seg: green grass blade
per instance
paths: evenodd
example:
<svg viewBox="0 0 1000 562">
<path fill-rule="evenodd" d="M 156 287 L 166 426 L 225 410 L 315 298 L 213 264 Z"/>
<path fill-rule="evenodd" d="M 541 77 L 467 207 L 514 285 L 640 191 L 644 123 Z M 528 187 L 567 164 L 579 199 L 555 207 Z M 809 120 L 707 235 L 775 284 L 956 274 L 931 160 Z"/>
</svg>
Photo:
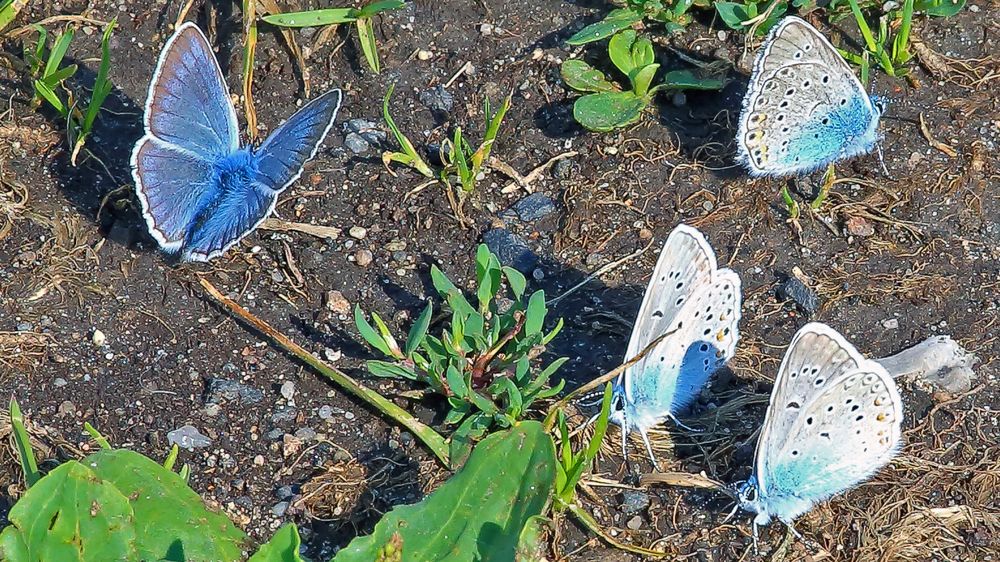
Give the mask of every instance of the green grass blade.
<svg viewBox="0 0 1000 562">
<path fill-rule="evenodd" d="M 28 3 L 27 0 L 9 0 L 2 3 L 2 7 L 0 7 L 0 31 L 1 31 L 12 22 L 22 8 Z"/>
<path fill-rule="evenodd" d="M 112 89 L 112 85 L 108 77 L 111 65 L 109 44 L 112 33 L 116 25 L 116 18 L 111 20 L 104 31 L 101 45 L 102 55 L 92 95 L 84 116 L 82 131 L 84 135 L 89 133 L 102 105 Z"/>
<path fill-rule="evenodd" d="M 358 18 L 355 22 L 359 37 L 359 42 L 367 62 L 372 71 L 378 74 L 380 71 L 380 63 L 377 50 L 376 40 L 371 18 Z"/>
<path fill-rule="evenodd" d="M 23 415 L 16 400 L 17 399 L 11 398 L 9 409 L 11 424 L 13 431 L 13 438 L 27 486 L 30 487 L 38 481 L 40 477 L 34 453 L 30 443 L 30 438 L 25 427 Z"/>
<path fill-rule="evenodd" d="M 370 18 L 384 11 L 395 10 L 403 8 L 406 4 L 401 0 L 383 0 L 379 1 L 373 2 L 359 9 L 358 18 Z"/>
<path fill-rule="evenodd" d="M 433 178 L 434 175 L 428 164 L 421 158 L 410 141 L 399 129 L 392 118 L 389 111 L 389 102 L 395 88 L 395 84 L 390 84 L 383 101 L 383 117 L 386 123 L 404 152 L 405 156 L 409 158 L 409 162 L 404 162 L 398 157 L 392 157 L 391 159 L 398 162 L 404 163 L 412 167 L 426 177 Z M 395 156 L 399 153 L 394 153 L 390 156 Z"/>
<path fill-rule="evenodd" d="M 74 35 L 74 31 L 71 28 L 57 37 L 50 53 L 42 77 L 46 77 L 54 73 L 59 67 L 67 52 Z"/>
<path fill-rule="evenodd" d="M 63 117 L 68 117 L 68 112 L 65 105 L 52 88 L 39 79 L 34 81 L 34 88 L 37 96 L 45 100 Z"/>
<path fill-rule="evenodd" d="M 112 448 L 108 440 L 95 428 L 88 422 L 84 422 L 84 427 L 85 431 L 89 434 L 102 449 L 109 450 Z"/>
<path fill-rule="evenodd" d="M 327 9 L 264 15 L 262 20 L 273 25 L 284 27 L 313 27 L 353 22 L 358 19 L 359 10 L 352 8 L 332 8 Z"/>
</svg>

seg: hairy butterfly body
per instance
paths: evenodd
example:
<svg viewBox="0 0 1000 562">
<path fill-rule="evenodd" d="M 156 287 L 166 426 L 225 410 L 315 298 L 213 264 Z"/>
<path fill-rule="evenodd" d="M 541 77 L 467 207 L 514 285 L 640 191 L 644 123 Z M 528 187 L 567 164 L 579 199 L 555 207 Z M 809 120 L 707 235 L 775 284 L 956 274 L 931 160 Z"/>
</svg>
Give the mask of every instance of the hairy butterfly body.
<svg viewBox="0 0 1000 562">
<path fill-rule="evenodd" d="M 741 315 L 740 278 L 731 269 L 718 269 L 714 252 L 702 234 L 691 226 L 679 225 L 669 236 L 662 249 L 639 310 L 626 353 L 626 360 L 634 357 L 658 337 L 669 332 L 647 355 L 624 371 L 614 384 L 610 420 L 622 427 L 624 440 L 630 430 L 639 432 L 655 465 L 647 430 L 668 418 L 674 418 L 696 398 L 712 374 L 733 356 L 738 337 L 738 325 Z"/>
<path fill-rule="evenodd" d="M 221 70 L 206 38 L 196 25 L 186 22 L 165 44 L 149 88 L 144 115 L 145 135 L 136 143 L 130 160 L 144 220 L 150 233 L 164 251 L 178 255 L 182 260 L 207 261 L 221 254 L 257 227 L 272 213 L 279 194 L 300 177 L 303 165 L 314 156 L 332 124 L 341 103 L 340 90 L 331 90 L 308 103 L 278 128 L 258 147 L 240 147 L 237 118 Z"/>
<path fill-rule="evenodd" d="M 792 521 L 818 503 L 854 486 L 871 476 L 896 454 L 901 437 L 902 401 L 893 379 L 878 362 L 866 359 L 836 331 L 824 324 L 810 323 L 800 329 L 794 337 L 779 368 L 756 450 L 753 476 L 739 489 L 741 507 L 757 514 L 753 522 L 753 537 L 756 545 L 758 525 L 766 525 L 773 519 L 779 519 L 791 528 Z"/>
<path fill-rule="evenodd" d="M 846 62 L 822 34 L 802 19 L 789 15 L 772 29 L 756 59 L 741 113 L 737 136 L 737 158 L 753 176 L 791 176 L 815 171 L 835 162 L 871 152 L 880 140 L 878 126 L 886 101 L 876 96 L 869 96 Z"/>
</svg>

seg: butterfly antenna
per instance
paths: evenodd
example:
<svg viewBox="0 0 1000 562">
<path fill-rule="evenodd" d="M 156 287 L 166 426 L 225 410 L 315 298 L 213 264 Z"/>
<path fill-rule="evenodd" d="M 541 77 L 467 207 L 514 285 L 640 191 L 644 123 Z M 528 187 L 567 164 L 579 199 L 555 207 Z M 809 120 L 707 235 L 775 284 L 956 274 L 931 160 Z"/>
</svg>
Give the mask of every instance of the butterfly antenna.
<svg viewBox="0 0 1000 562">
<path fill-rule="evenodd" d="M 602 401 L 604 392 L 603 389 L 599 391 L 594 391 L 586 394 L 582 396 L 578 399 L 580 405 L 586 407 L 594 406 L 598 404 Z"/>
</svg>

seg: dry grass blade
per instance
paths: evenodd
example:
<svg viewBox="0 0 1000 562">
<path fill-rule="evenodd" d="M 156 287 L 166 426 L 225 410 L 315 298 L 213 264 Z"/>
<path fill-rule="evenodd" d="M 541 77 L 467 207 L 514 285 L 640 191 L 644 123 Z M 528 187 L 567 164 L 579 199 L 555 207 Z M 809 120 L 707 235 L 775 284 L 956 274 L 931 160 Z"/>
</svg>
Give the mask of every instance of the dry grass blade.
<svg viewBox="0 0 1000 562">
<path fill-rule="evenodd" d="M 0 180 L 0 240 L 3 240 L 11 231 L 16 220 L 22 217 L 27 209 L 28 195 L 28 190 L 23 186 Z M 0 178 L 3 174 L 3 170 L 0 168 Z"/>
<path fill-rule="evenodd" d="M 10 370 L 23 369 L 36 364 L 45 357 L 48 346 L 52 340 L 51 335 L 29 331 L 16 331 L 14 332 L 0 332 L 0 364 Z"/>
<path fill-rule="evenodd" d="M 333 227 L 294 222 L 271 218 L 264 220 L 260 227 L 260 229 L 283 232 L 298 232 L 324 239 L 337 239 L 343 230 Z"/>
<path fill-rule="evenodd" d="M 663 484 L 669 486 L 696 488 L 708 489 L 721 492 L 736 500 L 736 494 L 723 483 L 710 478 L 703 472 L 699 474 L 686 473 L 682 472 L 662 472 L 660 473 L 651 473 L 642 475 L 640 479 L 640 484 L 646 486 L 653 484 Z"/>
<path fill-rule="evenodd" d="M 957 156 L 957 151 L 950 146 L 934 138 L 931 133 L 926 123 L 923 112 L 919 116 L 920 129 L 924 137 L 932 147 L 953 158 Z"/>
</svg>

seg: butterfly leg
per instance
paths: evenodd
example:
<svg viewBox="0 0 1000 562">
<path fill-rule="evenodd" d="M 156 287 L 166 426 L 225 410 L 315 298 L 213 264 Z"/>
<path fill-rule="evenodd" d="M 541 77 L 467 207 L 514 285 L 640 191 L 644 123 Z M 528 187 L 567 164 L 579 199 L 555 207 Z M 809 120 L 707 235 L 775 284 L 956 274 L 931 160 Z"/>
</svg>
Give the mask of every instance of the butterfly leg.
<svg viewBox="0 0 1000 562">
<path fill-rule="evenodd" d="M 883 150 L 881 142 L 877 142 L 876 145 L 877 155 L 881 166 L 883 171 L 887 178 L 894 180 L 887 167 L 885 163 Z"/>
<path fill-rule="evenodd" d="M 683 429 L 690 432 L 695 433 L 701 433 L 703 430 L 696 429 L 688 426 L 683 423 L 676 417 L 672 414 L 668 413 L 667 416 L 674 424 Z"/>
<path fill-rule="evenodd" d="M 653 454 L 652 448 L 648 436 L 644 430 L 640 426 L 639 432 L 645 445 L 647 452 L 655 470 L 659 471 L 658 465 L 656 460 Z"/>
</svg>

